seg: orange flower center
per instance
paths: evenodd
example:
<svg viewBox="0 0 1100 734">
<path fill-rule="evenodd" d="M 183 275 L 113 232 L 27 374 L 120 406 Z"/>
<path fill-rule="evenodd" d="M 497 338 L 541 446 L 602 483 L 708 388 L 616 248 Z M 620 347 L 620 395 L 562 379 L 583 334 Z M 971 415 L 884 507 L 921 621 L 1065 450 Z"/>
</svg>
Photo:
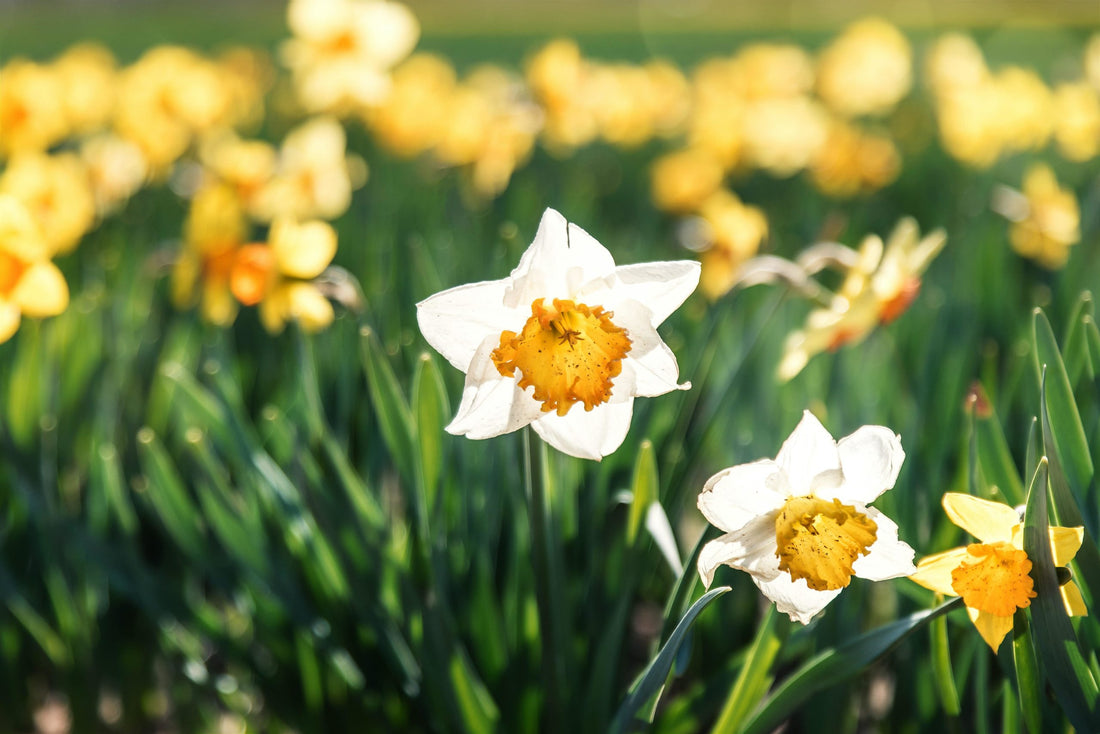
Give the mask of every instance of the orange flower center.
<svg viewBox="0 0 1100 734">
<path fill-rule="evenodd" d="M 888 324 L 900 316 L 906 311 L 918 294 L 921 286 L 921 280 L 916 277 L 912 277 L 907 280 L 899 291 L 891 298 L 883 302 L 880 307 L 880 319 L 883 324 Z"/>
<path fill-rule="evenodd" d="M 25 271 L 27 266 L 24 262 L 7 252 L 0 250 L 0 295 L 8 295 L 13 290 Z"/>
<path fill-rule="evenodd" d="M 534 399 L 542 402 L 543 412 L 555 411 L 564 416 L 575 403 L 582 402 L 588 411 L 610 399 L 613 379 L 622 371 L 621 361 L 630 350 L 631 342 L 624 329 L 615 325 L 612 320 L 613 314 L 598 306 L 592 307 L 569 300 L 554 299 L 552 308 L 547 308 L 540 297 L 532 303 L 532 314 L 519 334 L 507 330 L 502 332 L 499 347 L 492 352 L 491 357 L 501 375 L 514 378 L 516 368 L 522 375 L 518 382 L 521 388 L 534 387 Z"/>
<path fill-rule="evenodd" d="M 230 274 L 230 290 L 240 303 L 249 306 L 257 305 L 265 296 L 273 279 L 275 267 L 275 258 L 270 248 L 263 244 L 249 244 L 240 248 L 236 253 Z"/>
<path fill-rule="evenodd" d="M 1011 616 L 1018 609 L 1027 608 L 1036 594 L 1033 587 L 1033 581 L 1029 574 L 1032 564 L 1024 551 L 1002 541 L 991 544 L 972 544 L 967 546 L 968 559 L 952 571 L 952 587 L 963 599 L 967 607 L 1002 617 Z"/>
<path fill-rule="evenodd" d="M 779 568 L 791 575 L 792 580 L 805 579 L 809 588 L 816 590 L 836 590 L 847 586 L 853 573 L 853 564 L 858 557 L 866 554 L 876 538 L 877 524 L 852 506 L 842 504 L 836 499 L 831 501 L 810 497 L 795 497 L 788 500 L 778 514 L 775 522 L 777 549 L 776 554 L 780 561 Z"/>
</svg>

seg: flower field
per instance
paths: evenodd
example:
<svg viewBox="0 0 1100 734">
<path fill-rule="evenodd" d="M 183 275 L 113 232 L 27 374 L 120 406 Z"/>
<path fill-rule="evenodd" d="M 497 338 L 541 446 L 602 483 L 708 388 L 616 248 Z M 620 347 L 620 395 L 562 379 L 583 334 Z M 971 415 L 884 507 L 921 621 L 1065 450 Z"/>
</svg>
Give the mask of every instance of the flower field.
<svg viewBox="0 0 1100 734">
<path fill-rule="evenodd" d="M 209 16 L 174 6 L 14 4 L 0 15 L 0 669 L 0 732 L 742 732 L 1100 732 L 1100 549 L 1100 337 L 1093 294 L 1100 282 L 1100 24 L 1072 4 L 1033 27 L 963 8 L 952 22 L 864 16 L 792 23 L 776 14 L 703 8 L 694 22 L 650 4 L 534 5 L 520 24 L 514 7 L 483 0 L 484 28 L 439 2 L 296 0 L 209 7 Z"/>
</svg>

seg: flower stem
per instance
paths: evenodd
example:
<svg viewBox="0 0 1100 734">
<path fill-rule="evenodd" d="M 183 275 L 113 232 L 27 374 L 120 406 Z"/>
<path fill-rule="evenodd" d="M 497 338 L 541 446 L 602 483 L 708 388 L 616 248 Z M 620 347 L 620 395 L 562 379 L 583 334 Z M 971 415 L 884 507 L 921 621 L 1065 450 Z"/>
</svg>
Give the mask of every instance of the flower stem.
<svg viewBox="0 0 1100 734">
<path fill-rule="evenodd" d="M 539 622 L 542 664 L 546 695 L 544 701 L 545 731 L 561 731 L 560 715 L 563 710 L 563 686 L 565 678 L 564 654 L 566 649 L 561 623 L 565 621 L 553 612 L 560 607 L 557 597 L 560 592 L 560 584 L 554 583 L 555 569 L 551 558 L 548 519 L 547 474 L 545 446 L 529 427 L 523 429 L 524 476 L 533 555 L 536 599 Z"/>
</svg>

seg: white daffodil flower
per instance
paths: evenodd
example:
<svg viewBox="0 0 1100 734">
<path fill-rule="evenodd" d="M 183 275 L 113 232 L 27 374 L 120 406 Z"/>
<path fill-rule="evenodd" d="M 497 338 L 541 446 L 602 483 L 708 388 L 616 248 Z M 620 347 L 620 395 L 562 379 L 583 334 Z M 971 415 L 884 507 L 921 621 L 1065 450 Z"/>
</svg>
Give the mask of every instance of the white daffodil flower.
<svg viewBox="0 0 1100 734">
<path fill-rule="evenodd" d="M 765 459 L 728 468 L 710 478 L 698 498 L 698 506 L 708 521 L 726 533 L 703 547 L 698 563 L 698 571 L 708 588 L 719 565 L 725 564 L 748 572 L 762 592 L 795 621 L 806 624 L 846 587 L 853 575 L 876 581 L 912 574 L 914 549 L 898 539 L 898 526 L 878 510 L 866 506 L 895 484 L 904 456 L 899 436 L 883 426 L 865 426 L 837 442 L 808 410 L 775 459 Z"/>
<path fill-rule="evenodd" d="M 597 460 L 619 448 L 629 429 L 635 397 L 651 397 L 691 386 L 678 383 L 677 359 L 655 330 L 697 287 L 700 265 L 692 260 L 617 266 L 606 248 L 555 210 L 545 210 L 536 237 L 508 278 L 458 286 L 434 295 L 417 304 L 418 323 L 427 342 L 467 376 L 460 405 L 447 431 L 479 440 L 511 432 L 529 424 L 545 441 L 568 455 Z"/>
</svg>

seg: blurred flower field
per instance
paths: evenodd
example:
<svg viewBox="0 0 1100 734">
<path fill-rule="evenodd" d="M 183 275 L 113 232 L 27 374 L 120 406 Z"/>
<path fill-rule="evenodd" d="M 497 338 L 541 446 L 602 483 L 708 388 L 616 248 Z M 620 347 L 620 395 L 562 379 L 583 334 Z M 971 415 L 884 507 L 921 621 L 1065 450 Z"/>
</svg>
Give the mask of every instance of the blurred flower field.
<svg viewBox="0 0 1100 734">
<path fill-rule="evenodd" d="M 834 23 L 721 25 L 684 31 L 646 5 L 643 31 L 615 25 L 623 4 L 596 6 L 574 31 L 552 12 L 510 31 L 505 10 L 480 33 L 447 27 L 453 8 L 377 0 L 292 0 L 286 5 L 228 5 L 224 16 L 121 6 L 76 9 L 14 4 L 0 20 L 0 698 L 0 732 L 992 732 L 1100 731 L 1099 549 L 1100 341 L 1092 292 L 1100 286 L 1100 19 L 1067 14 L 1065 25 L 902 23 L 871 15 Z"/>
</svg>

